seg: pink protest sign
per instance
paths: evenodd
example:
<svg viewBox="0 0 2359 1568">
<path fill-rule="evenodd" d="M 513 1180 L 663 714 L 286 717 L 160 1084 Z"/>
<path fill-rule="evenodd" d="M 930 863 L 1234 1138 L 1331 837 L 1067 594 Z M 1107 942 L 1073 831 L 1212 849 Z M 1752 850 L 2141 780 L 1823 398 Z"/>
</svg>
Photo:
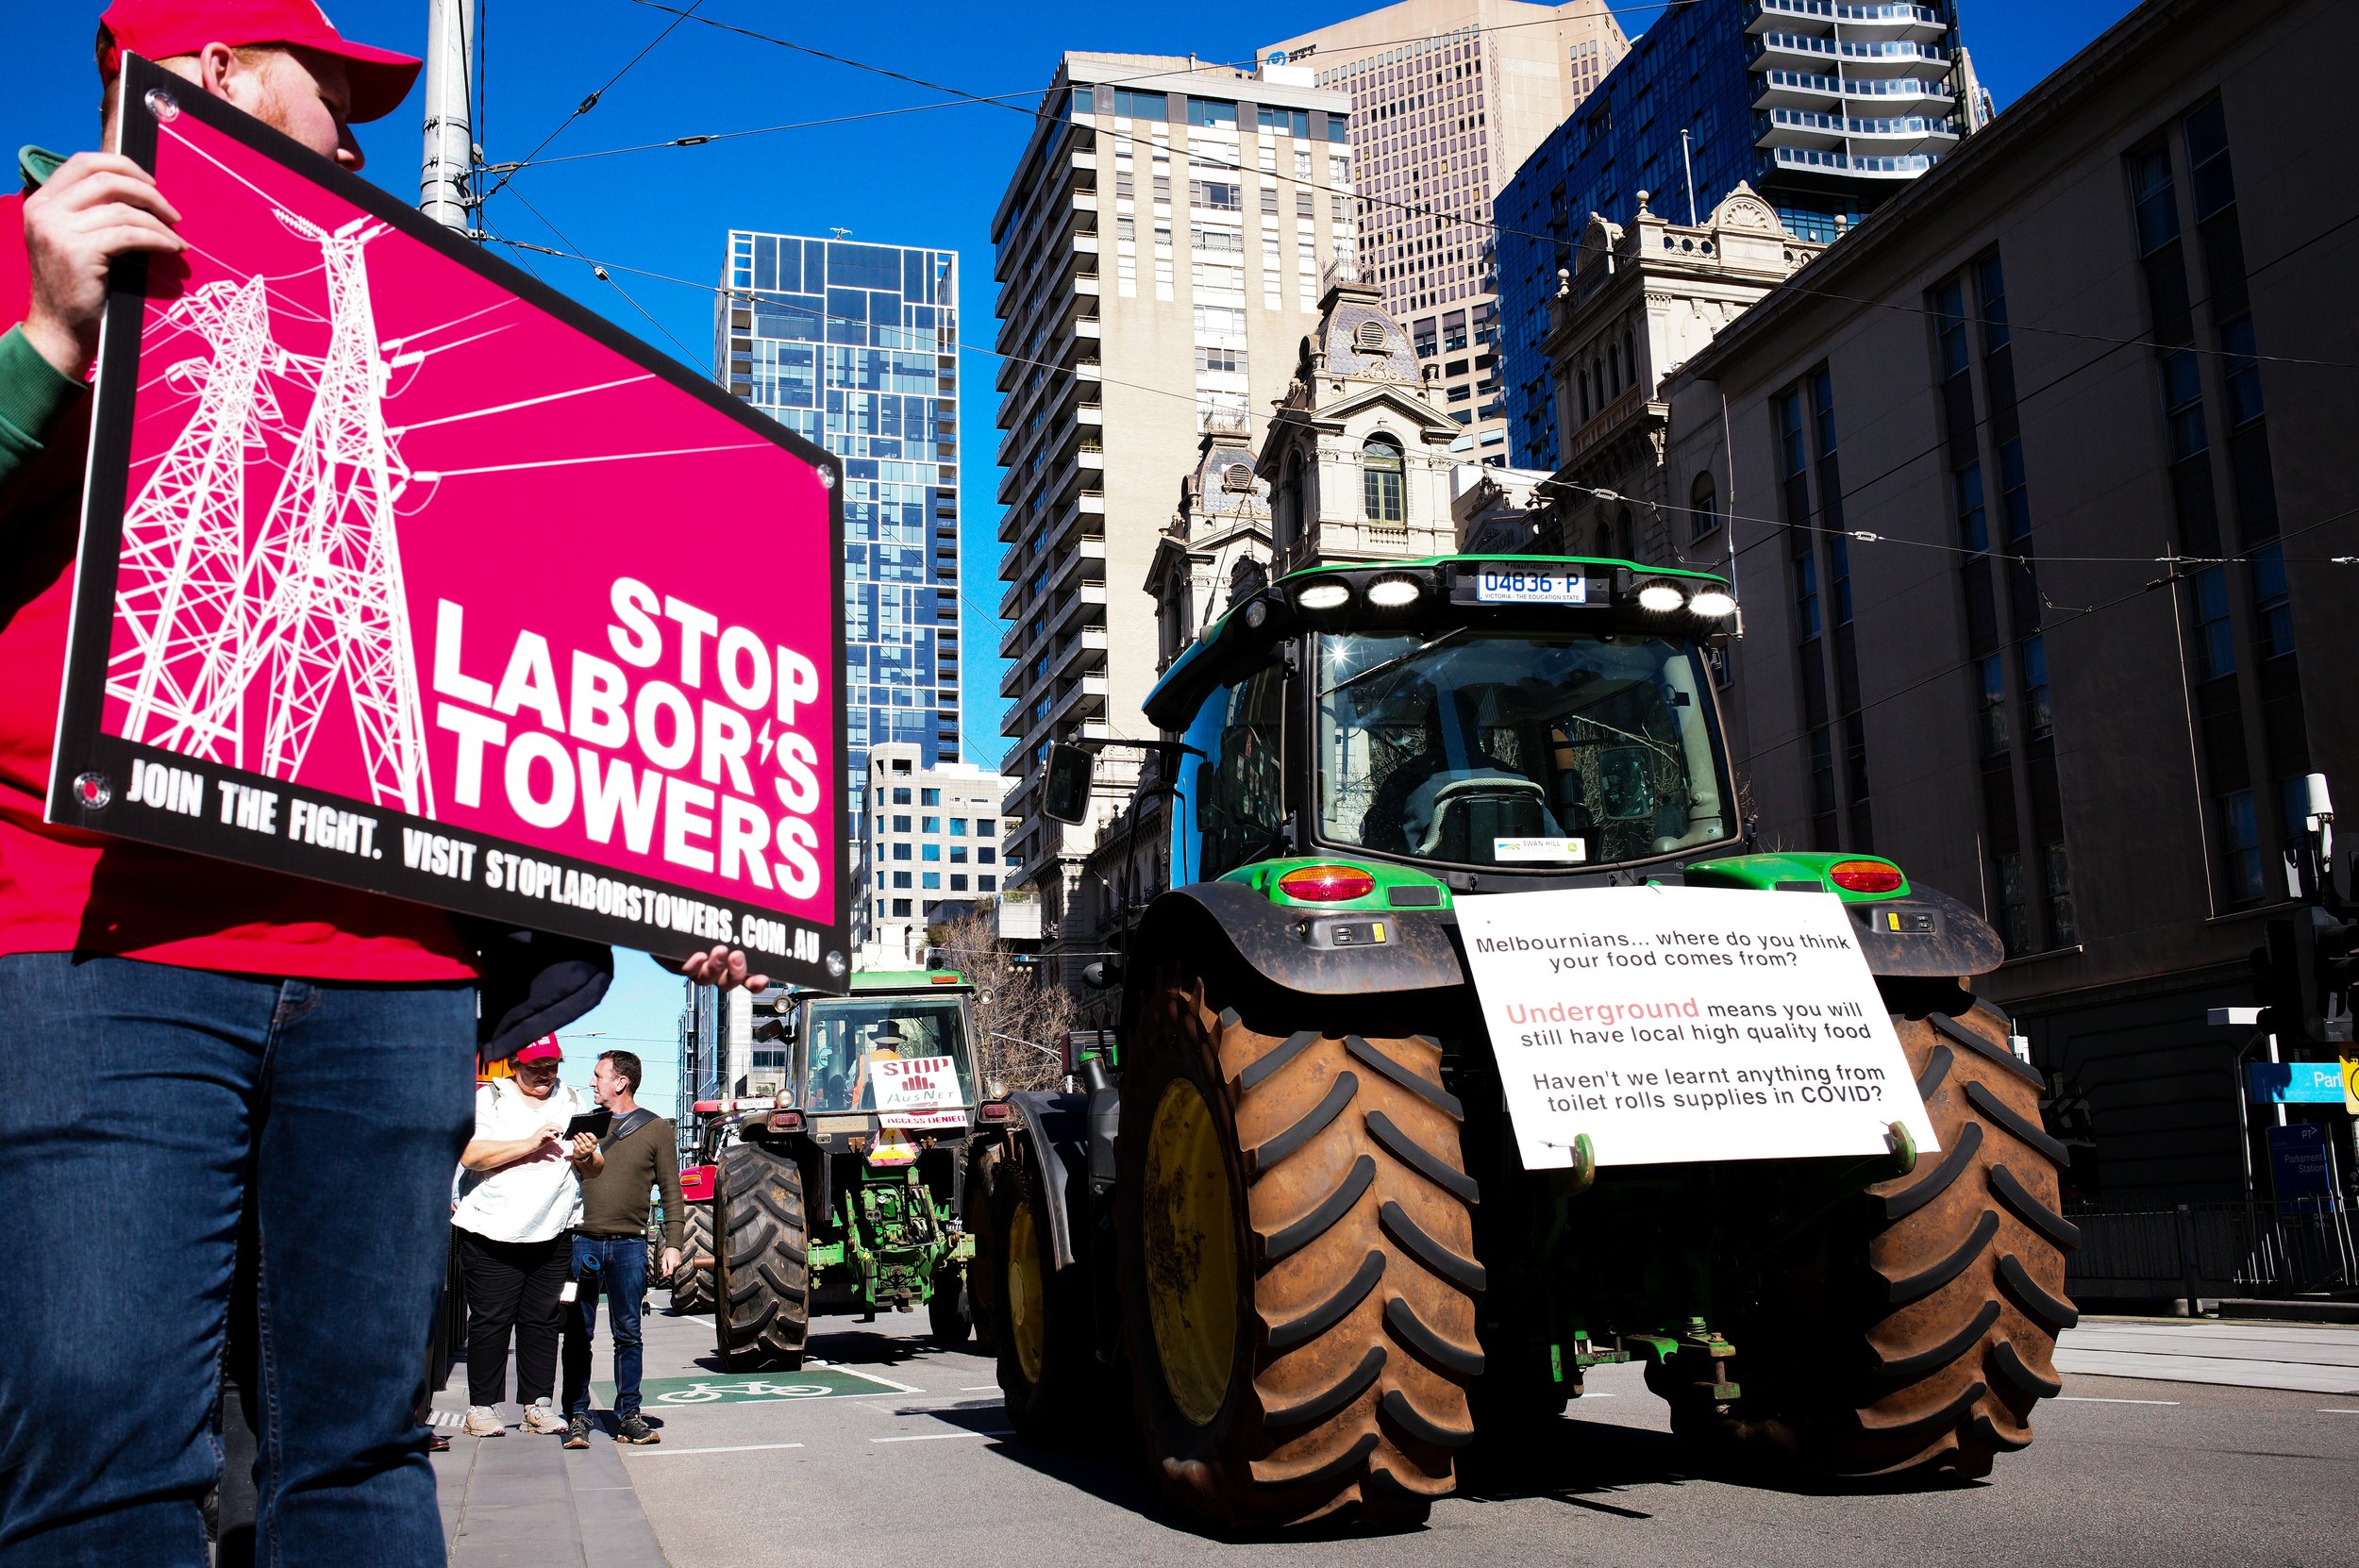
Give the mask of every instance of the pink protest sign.
<svg viewBox="0 0 2359 1568">
<path fill-rule="evenodd" d="M 845 940 L 841 499 L 833 458 L 606 322 L 182 80 L 134 60 L 125 74 L 124 152 L 148 166 L 183 216 L 181 258 L 119 269 L 103 339 L 73 634 L 48 808 L 51 820 L 662 953 L 728 942 L 775 976 L 825 987 Z"/>
</svg>

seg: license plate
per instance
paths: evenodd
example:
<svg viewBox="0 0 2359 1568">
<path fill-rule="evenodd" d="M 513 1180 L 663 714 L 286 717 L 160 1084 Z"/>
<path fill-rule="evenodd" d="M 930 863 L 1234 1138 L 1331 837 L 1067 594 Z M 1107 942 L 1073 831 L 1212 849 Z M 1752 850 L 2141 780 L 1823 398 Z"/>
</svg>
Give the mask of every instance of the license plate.
<svg viewBox="0 0 2359 1568">
<path fill-rule="evenodd" d="M 1581 606 L 1588 603 L 1586 576 L 1577 573 L 1541 569 L 1483 567 L 1479 569 L 1476 586 L 1476 602 L 1489 604 L 1535 604 Z"/>
</svg>

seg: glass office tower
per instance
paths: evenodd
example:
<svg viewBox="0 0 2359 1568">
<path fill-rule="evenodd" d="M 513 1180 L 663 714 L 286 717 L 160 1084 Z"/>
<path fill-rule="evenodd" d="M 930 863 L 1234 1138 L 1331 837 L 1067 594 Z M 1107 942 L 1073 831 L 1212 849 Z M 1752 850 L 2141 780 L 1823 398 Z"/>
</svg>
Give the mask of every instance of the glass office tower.
<svg viewBox="0 0 2359 1568">
<path fill-rule="evenodd" d="M 715 320 L 716 380 L 845 461 L 848 842 L 862 842 L 868 747 L 888 742 L 914 743 L 928 767 L 960 760 L 957 359 L 958 259 L 955 251 L 731 230 Z"/>
<path fill-rule="evenodd" d="M 1703 219 L 1741 180 L 1768 201 L 1796 238 L 1828 243 L 1936 162 L 1989 115 L 1959 41 L 1954 0 L 1681 0 L 1663 9 L 1604 79 L 1508 181 L 1495 204 L 1511 462 L 1517 467 L 1554 470 L 1556 420 L 1542 342 L 1548 329 L 1548 303 L 1592 211 L 1624 225 L 1644 190 L 1651 211 L 1681 225 Z"/>
</svg>

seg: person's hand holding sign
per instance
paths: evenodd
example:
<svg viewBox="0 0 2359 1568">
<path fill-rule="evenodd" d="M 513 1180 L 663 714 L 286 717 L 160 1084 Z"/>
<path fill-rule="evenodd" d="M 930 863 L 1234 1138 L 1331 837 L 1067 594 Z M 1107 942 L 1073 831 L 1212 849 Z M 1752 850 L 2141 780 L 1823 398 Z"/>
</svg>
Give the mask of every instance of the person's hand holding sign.
<svg viewBox="0 0 2359 1568">
<path fill-rule="evenodd" d="M 723 992 L 741 986 L 752 994 L 767 990 L 769 982 L 767 975 L 748 974 L 748 963 L 745 951 L 731 949 L 724 944 L 717 944 L 709 951 L 691 956 L 680 964 L 680 974 L 696 983 L 713 985 Z"/>
<path fill-rule="evenodd" d="M 23 214 L 31 294 L 23 326 L 25 339 L 59 374 L 77 381 L 86 375 L 95 357 L 111 261 L 133 251 L 177 255 L 184 243 L 173 230 L 181 214 L 159 192 L 152 175 L 130 158 L 108 153 L 81 153 L 68 159 L 45 184 L 26 197 Z"/>
</svg>

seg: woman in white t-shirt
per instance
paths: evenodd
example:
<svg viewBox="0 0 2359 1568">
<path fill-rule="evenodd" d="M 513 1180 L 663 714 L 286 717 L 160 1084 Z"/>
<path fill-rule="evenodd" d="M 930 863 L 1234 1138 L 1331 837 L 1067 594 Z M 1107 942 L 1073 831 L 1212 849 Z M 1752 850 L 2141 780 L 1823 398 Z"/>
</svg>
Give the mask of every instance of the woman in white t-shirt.
<svg viewBox="0 0 2359 1568">
<path fill-rule="evenodd" d="M 552 1409 L 563 1287 L 570 1276 L 570 1232 L 581 1207 L 579 1177 L 604 1166 L 596 1138 L 586 1133 L 565 1140 L 564 1126 L 588 1109 L 575 1090 L 558 1083 L 562 1051 L 553 1035 L 517 1052 L 513 1079 L 494 1079 L 477 1088 L 474 1134 L 462 1152 L 458 1205 L 453 1214 L 468 1306 L 470 1405 L 463 1430 L 475 1436 L 506 1435 L 495 1408 L 506 1393 L 509 1344 L 512 1331 L 517 1359 L 516 1393 L 528 1432 L 563 1433 L 566 1423 Z"/>
</svg>

